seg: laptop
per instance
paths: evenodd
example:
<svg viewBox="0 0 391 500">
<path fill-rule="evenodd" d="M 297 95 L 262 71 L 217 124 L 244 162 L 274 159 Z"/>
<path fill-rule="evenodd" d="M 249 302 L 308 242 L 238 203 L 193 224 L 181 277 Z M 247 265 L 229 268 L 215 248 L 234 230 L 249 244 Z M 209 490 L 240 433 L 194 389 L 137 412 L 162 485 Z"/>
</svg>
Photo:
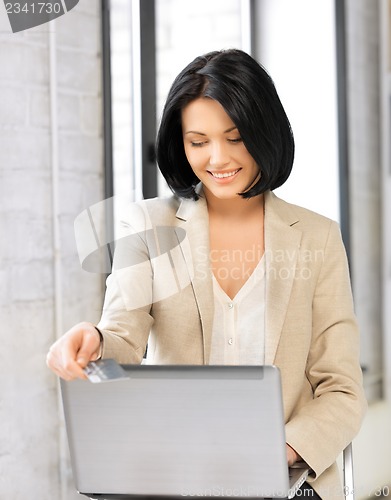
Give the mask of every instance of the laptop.
<svg viewBox="0 0 391 500">
<path fill-rule="evenodd" d="M 127 499 L 200 497 L 291 498 L 309 474 L 308 466 L 297 466 L 289 470 L 287 465 L 281 385 L 279 370 L 273 366 L 239 366 L 117 365 L 123 376 L 109 377 L 110 382 L 92 383 L 88 380 L 61 381 L 62 398 L 74 480 L 78 492 L 94 499 L 123 500 Z"/>
</svg>

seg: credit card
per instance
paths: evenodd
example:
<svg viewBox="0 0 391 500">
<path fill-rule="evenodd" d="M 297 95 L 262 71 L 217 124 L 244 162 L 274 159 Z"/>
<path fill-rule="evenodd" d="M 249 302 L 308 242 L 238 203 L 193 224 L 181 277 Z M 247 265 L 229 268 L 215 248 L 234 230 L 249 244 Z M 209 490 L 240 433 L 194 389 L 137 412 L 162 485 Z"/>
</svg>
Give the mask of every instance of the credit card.
<svg viewBox="0 0 391 500">
<path fill-rule="evenodd" d="M 124 379 L 128 379 L 129 377 L 124 369 L 113 359 L 103 359 L 91 362 L 83 369 L 88 378 L 92 383 L 98 383 L 114 381 Z"/>
</svg>

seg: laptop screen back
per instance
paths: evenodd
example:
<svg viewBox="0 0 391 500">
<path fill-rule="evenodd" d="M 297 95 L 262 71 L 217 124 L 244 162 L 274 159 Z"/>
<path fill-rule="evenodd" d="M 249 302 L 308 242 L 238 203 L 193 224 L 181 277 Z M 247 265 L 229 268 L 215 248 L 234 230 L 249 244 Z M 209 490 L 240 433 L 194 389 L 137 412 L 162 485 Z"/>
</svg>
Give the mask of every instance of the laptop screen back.
<svg viewBox="0 0 391 500">
<path fill-rule="evenodd" d="M 280 378 L 278 369 L 270 366 L 176 366 L 124 365 L 129 378 L 105 383 L 92 384 L 88 381 L 61 382 L 63 400 L 74 478 L 78 491 L 89 496 L 101 493 L 106 499 L 118 495 L 141 495 L 247 497 L 286 497 L 289 489 Z"/>
</svg>

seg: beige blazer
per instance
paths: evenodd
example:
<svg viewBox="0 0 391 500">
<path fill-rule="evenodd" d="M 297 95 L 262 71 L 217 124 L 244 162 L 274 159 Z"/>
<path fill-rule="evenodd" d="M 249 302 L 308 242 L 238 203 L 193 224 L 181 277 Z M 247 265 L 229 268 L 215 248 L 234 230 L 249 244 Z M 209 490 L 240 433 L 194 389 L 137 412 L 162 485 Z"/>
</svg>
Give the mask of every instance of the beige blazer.
<svg viewBox="0 0 391 500">
<path fill-rule="evenodd" d="M 336 500 L 344 498 L 335 459 L 358 432 L 366 409 L 359 359 L 359 334 L 353 308 L 347 261 L 338 226 L 335 222 L 303 208 L 286 203 L 268 191 L 265 195 L 265 247 L 266 269 L 265 363 L 279 366 L 282 379 L 287 442 L 298 452 L 314 471 L 309 480 L 322 499 Z M 173 198 L 146 200 L 129 208 L 122 222 L 122 237 L 117 246 L 114 271 L 108 279 L 104 309 L 99 325 L 104 337 L 103 357 L 113 357 L 122 363 L 140 363 L 148 341 L 147 363 L 207 364 L 210 352 L 214 302 L 209 261 L 209 238 L 207 206 L 204 198 L 196 201 Z"/>
</svg>

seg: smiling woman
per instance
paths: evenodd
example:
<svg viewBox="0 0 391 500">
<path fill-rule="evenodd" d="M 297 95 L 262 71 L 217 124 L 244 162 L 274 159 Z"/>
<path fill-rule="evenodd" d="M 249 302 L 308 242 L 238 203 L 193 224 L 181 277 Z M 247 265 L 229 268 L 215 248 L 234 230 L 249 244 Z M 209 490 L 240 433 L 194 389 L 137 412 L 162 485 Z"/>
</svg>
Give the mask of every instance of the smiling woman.
<svg viewBox="0 0 391 500">
<path fill-rule="evenodd" d="M 159 130 L 157 144 L 158 165 L 175 196 L 145 200 L 126 210 L 121 225 L 127 234 L 116 250 L 113 271 L 107 282 L 106 298 L 101 320 L 97 326 L 85 323 L 75 326 L 53 345 L 48 355 L 48 365 L 59 375 L 68 379 L 85 376 L 82 370 L 88 361 L 100 356 L 124 363 L 141 363 L 148 342 L 146 363 L 153 364 L 276 365 L 281 373 L 285 419 L 286 453 L 288 465 L 303 460 L 311 470 L 307 496 L 329 500 L 344 500 L 335 459 L 358 432 L 366 406 L 359 359 L 358 330 L 353 308 L 346 256 L 337 224 L 325 217 L 277 198 L 271 191 L 287 181 L 292 168 L 294 144 L 291 128 L 271 78 L 255 60 L 241 50 L 227 50 L 198 56 L 176 78 L 168 95 Z M 174 242 L 181 230 L 185 236 L 177 247 L 169 252 L 153 238 L 162 228 L 169 228 Z"/>
</svg>

